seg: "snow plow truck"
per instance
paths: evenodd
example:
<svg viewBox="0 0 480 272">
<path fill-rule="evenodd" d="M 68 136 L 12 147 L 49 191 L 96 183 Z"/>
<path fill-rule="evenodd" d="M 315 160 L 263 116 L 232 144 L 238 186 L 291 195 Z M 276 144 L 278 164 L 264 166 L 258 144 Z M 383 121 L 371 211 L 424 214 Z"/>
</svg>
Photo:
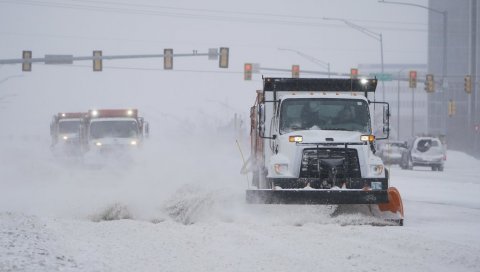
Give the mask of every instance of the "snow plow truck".
<svg viewBox="0 0 480 272">
<path fill-rule="evenodd" d="M 389 135 L 389 103 L 372 101 L 377 84 L 377 79 L 286 78 L 263 78 L 263 90 L 258 90 L 256 100 L 250 112 L 251 122 L 251 155 L 248 163 L 243 167 L 243 171 L 253 172 L 252 186 L 247 189 L 246 196 L 247 204 L 317 204 L 355 206 L 367 206 L 374 216 L 399 225 L 403 225 L 403 206 L 400 194 L 396 188 L 390 187 L 388 172 L 380 158 L 375 155 L 375 139 L 373 121 L 376 115 L 374 110 L 379 109 L 380 129 L 381 135 L 377 135 L 378 139 L 386 139 Z"/>
<path fill-rule="evenodd" d="M 50 126 L 50 132 L 52 141 L 51 146 L 52 150 L 59 151 L 69 154 L 79 154 L 80 150 L 80 126 L 82 120 L 86 114 L 85 112 L 63 112 L 57 114 L 53 116 Z"/>
<path fill-rule="evenodd" d="M 83 152 L 87 154 L 109 154 L 121 152 L 136 148 L 141 145 L 144 137 L 148 136 L 149 128 L 148 123 L 144 121 L 143 117 L 138 117 L 138 109 L 100 109 L 98 110 L 89 110 L 82 121 L 81 132 L 81 140 Z"/>
</svg>

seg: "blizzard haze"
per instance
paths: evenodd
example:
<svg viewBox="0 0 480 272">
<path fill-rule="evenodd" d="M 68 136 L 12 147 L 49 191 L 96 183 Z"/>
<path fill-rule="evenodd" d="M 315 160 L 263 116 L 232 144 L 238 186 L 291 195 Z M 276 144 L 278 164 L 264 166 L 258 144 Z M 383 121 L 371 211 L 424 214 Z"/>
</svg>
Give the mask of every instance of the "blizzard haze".
<svg viewBox="0 0 480 272">
<path fill-rule="evenodd" d="M 301 69 L 327 71 L 324 67 L 283 48 L 298 51 L 330 64 L 332 72 L 347 73 L 360 64 L 378 64 L 380 60 L 379 42 L 337 21 L 325 21 L 323 17 L 343 18 L 383 35 L 385 63 L 427 63 L 427 13 L 421 9 L 408 9 L 375 1 L 165 1 L 11 0 L 0 0 L 0 59 L 20 59 L 22 50 L 32 50 L 34 58 L 50 54 L 72 54 L 76 56 L 91 56 L 93 50 L 102 50 L 104 55 L 163 54 L 164 48 L 173 48 L 175 53 L 207 52 L 208 48 L 230 47 L 229 69 L 218 68 L 218 62 L 202 57 L 175 57 L 173 71 L 164 71 L 162 59 L 104 60 L 102 72 L 93 72 L 91 61 L 76 62 L 72 65 L 49 65 L 33 63 L 31 72 L 21 72 L 20 65 L 0 65 L 0 246 L 0 271 L 319 271 L 478 271 L 480 267 L 480 200 L 479 161 L 460 152 L 449 151 L 444 173 L 421 168 L 410 171 L 390 166 L 391 184 L 399 189 L 404 200 L 406 215 L 404 227 L 378 227 L 375 219 L 359 213 L 334 215 L 334 206 L 261 206 L 244 204 L 249 177 L 239 173 L 249 154 L 249 111 L 255 100 L 255 91 L 262 88 L 261 76 L 291 76 L 282 72 L 254 74 L 252 81 L 243 81 L 243 63 L 260 63 L 262 67 L 289 69 L 292 64 L 299 64 Z M 108 160 L 100 167 L 85 166 L 80 159 L 54 154 L 50 149 L 49 123 L 57 112 L 77 112 L 100 108 L 136 108 L 150 125 L 150 136 L 130 160 Z M 241 129 L 233 130 L 235 117 Z"/>
</svg>

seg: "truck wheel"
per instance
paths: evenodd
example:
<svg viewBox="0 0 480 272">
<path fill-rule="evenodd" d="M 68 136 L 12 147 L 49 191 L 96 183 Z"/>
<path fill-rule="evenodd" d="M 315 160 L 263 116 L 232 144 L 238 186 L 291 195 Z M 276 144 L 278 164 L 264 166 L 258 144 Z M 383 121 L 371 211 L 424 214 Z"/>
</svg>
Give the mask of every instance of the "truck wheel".
<svg viewBox="0 0 480 272">
<path fill-rule="evenodd" d="M 433 171 L 437 171 L 437 166 L 431 166 L 431 170 Z"/>
<path fill-rule="evenodd" d="M 444 166 L 442 165 L 441 165 L 437 167 L 438 172 L 439 171 L 443 171 L 444 170 Z"/>
<path fill-rule="evenodd" d="M 412 170 L 413 168 L 413 162 L 410 156 L 408 156 L 407 159 L 407 169 Z"/>
<path fill-rule="evenodd" d="M 401 169 L 406 169 L 407 167 L 405 160 L 405 156 L 404 158 L 403 156 L 399 164 Z"/>
</svg>

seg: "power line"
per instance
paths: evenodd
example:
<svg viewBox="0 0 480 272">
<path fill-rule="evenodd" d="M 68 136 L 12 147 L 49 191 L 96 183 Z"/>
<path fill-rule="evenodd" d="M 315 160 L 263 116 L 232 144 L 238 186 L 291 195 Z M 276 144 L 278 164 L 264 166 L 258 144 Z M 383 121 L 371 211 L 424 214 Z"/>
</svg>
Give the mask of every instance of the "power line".
<svg viewBox="0 0 480 272">
<path fill-rule="evenodd" d="M 127 14 L 157 16 L 190 19 L 217 21 L 237 22 L 246 23 L 262 23 L 300 26 L 323 27 L 339 27 L 341 26 L 324 23 L 311 20 L 318 20 L 322 18 L 314 17 L 285 15 L 264 13 L 242 12 L 201 9 L 191 9 L 170 7 L 150 5 L 145 5 L 120 3 L 125 7 L 120 7 L 116 2 L 114 7 L 110 1 L 104 1 L 72 0 L 80 4 L 52 2 L 46 1 L 22 0 L 1 0 L 0 3 L 46 7 L 60 8 L 78 10 Z M 405 28 L 380 26 L 376 25 L 375 29 L 405 31 L 422 32 L 426 32 L 428 29 L 420 28 Z M 180 12 L 168 12 L 159 10 L 127 8 L 128 6 L 139 7 L 156 7 L 160 9 L 174 10 Z M 376 21 L 372 21 L 383 25 L 386 23 L 397 23 L 399 22 Z M 246 15 L 263 16 L 261 17 L 244 17 Z M 281 19 L 264 18 L 265 16 L 272 17 Z M 213 14 L 203 14 L 198 12 L 207 12 Z M 185 13 L 185 11 L 196 12 L 198 13 Z M 286 19 L 296 19 L 294 20 L 284 20 Z M 236 17 L 231 15 L 237 15 Z"/>
<path fill-rule="evenodd" d="M 322 20 L 322 17 L 310 16 L 303 16 L 283 14 L 268 13 L 250 12 L 246 12 L 226 10 L 205 9 L 183 8 L 167 6 L 163 6 L 148 4 L 144 4 L 138 3 L 134 4 L 122 2 L 103 1 L 89 0 L 69 0 L 75 2 L 82 2 L 108 4 L 106 5 L 112 4 L 116 6 L 121 5 L 133 7 L 142 7 L 164 9 L 173 10 L 190 11 L 210 13 L 231 14 L 260 16 L 277 17 L 290 18 L 303 19 Z M 354 20 L 357 21 L 369 22 L 380 23 L 404 24 L 417 25 L 425 25 L 427 24 L 421 23 L 404 22 L 396 21 L 366 20 Z"/>
</svg>

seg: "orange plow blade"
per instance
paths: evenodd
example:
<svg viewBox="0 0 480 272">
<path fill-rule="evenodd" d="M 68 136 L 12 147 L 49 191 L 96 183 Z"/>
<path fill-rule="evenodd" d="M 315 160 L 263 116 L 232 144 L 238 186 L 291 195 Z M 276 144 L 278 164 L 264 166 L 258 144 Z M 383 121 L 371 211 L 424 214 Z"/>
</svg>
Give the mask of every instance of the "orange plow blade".
<svg viewBox="0 0 480 272">
<path fill-rule="evenodd" d="M 403 225 L 404 211 L 403 204 L 399 191 L 394 187 L 389 187 L 387 191 L 388 192 L 388 196 L 389 202 L 387 203 L 378 204 L 378 207 L 380 211 L 381 211 L 383 215 L 388 215 L 386 214 L 391 213 L 391 215 L 395 215 L 399 217 L 399 218 L 394 219 L 393 221 L 397 222 L 401 225 Z M 389 217 L 391 216 L 387 216 L 385 217 Z"/>
</svg>

